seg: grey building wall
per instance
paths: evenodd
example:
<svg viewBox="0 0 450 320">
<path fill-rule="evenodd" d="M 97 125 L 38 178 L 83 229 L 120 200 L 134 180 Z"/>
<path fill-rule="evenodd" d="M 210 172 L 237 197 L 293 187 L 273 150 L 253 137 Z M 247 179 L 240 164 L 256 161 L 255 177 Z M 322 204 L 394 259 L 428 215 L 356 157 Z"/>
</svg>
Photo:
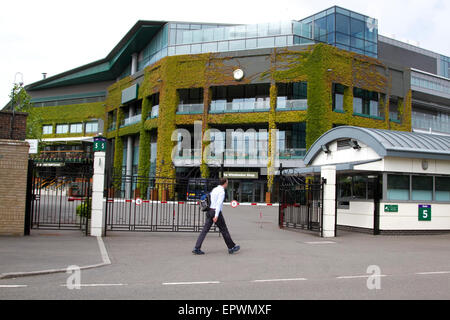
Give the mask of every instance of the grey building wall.
<svg viewBox="0 0 450 320">
<path fill-rule="evenodd" d="M 384 42 L 380 41 L 378 43 L 378 58 L 396 64 L 406 67 L 419 69 L 430 73 L 437 74 L 438 68 L 437 59 L 432 57 L 397 46 Z"/>
</svg>

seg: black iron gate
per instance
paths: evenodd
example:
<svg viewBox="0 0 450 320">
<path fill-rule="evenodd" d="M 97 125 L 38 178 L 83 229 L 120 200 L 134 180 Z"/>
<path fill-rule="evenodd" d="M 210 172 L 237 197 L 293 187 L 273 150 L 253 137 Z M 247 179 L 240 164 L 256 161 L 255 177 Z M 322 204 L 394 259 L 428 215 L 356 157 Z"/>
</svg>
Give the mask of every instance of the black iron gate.
<svg viewBox="0 0 450 320">
<path fill-rule="evenodd" d="M 307 230 L 319 232 L 322 237 L 323 233 L 323 182 L 305 178 L 299 175 L 282 175 L 280 178 L 280 187 L 279 224 L 280 228 L 290 228 Z"/>
<path fill-rule="evenodd" d="M 198 202 L 202 194 L 211 191 L 219 182 L 213 179 L 187 178 L 144 177 L 140 176 L 108 173 L 106 183 L 106 209 L 105 232 L 110 231 L 161 232 L 200 232 L 204 224 L 206 216 L 200 209 Z M 215 225 L 211 228 L 211 232 L 219 232 Z"/>
<path fill-rule="evenodd" d="M 80 230 L 88 236 L 89 231 L 89 222 L 91 213 L 92 185 L 93 168 L 91 163 L 71 165 L 56 166 L 43 163 L 36 163 L 30 160 L 29 164 L 33 167 L 29 171 L 29 177 L 28 210 L 27 215 L 31 229 L 68 230 Z"/>
</svg>

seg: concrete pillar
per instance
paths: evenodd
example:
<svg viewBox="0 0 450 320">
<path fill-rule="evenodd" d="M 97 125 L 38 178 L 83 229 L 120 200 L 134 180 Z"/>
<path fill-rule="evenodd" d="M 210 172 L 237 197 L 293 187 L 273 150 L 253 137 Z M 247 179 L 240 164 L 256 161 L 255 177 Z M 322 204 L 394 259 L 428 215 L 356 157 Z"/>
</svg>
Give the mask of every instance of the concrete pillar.
<svg viewBox="0 0 450 320">
<path fill-rule="evenodd" d="M 336 198 L 335 200 L 336 192 L 336 166 L 325 166 L 321 168 L 321 178 L 326 179 L 326 184 L 324 184 L 323 214 L 323 223 L 322 221 L 323 229 L 323 238 L 330 238 L 335 237 L 336 205 Z"/>
<path fill-rule="evenodd" d="M 106 152 L 94 152 L 94 170 L 92 196 L 91 226 L 91 236 L 104 236 L 105 218 L 105 213 L 103 209 L 103 199 L 104 187 L 105 169 L 106 165 L 105 158 Z"/>
<path fill-rule="evenodd" d="M 131 75 L 135 74 L 137 72 L 138 66 L 138 55 L 139 54 L 135 53 L 131 55 L 132 60 L 131 63 Z"/>
<path fill-rule="evenodd" d="M 127 139 L 127 152 L 126 171 L 126 175 L 127 177 L 125 187 L 125 198 L 130 199 L 131 199 L 131 179 L 132 173 L 133 157 L 133 153 L 134 141 L 133 136 L 128 136 Z"/>
</svg>

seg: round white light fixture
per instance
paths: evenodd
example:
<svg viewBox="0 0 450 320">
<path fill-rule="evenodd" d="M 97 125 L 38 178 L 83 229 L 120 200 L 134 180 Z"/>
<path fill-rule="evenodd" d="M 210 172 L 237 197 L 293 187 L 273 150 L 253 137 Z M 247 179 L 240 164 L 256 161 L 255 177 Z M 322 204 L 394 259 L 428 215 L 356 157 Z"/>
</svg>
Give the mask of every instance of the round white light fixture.
<svg viewBox="0 0 450 320">
<path fill-rule="evenodd" d="M 244 75 L 244 73 L 242 69 L 237 69 L 233 71 L 233 76 L 235 80 L 239 81 L 243 79 Z"/>
</svg>

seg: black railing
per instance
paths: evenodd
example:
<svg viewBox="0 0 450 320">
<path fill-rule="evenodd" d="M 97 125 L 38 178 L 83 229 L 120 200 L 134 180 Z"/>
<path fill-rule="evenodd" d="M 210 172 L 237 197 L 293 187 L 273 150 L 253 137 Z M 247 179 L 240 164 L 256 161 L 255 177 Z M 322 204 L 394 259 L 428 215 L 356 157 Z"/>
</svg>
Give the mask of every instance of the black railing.
<svg viewBox="0 0 450 320">
<path fill-rule="evenodd" d="M 203 193 L 209 192 L 218 184 L 218 180 L 208 179 L 181 179 L 161 177 L 144 177 L 133 175 L 125 175 L 109 173 L 107 177 L 106 186 L 106 212 L 105 231 L 136 231 L 159 232 L 200 232 L 205 222 L 205 213 L 201 211 L 198 202 Z M 211 232 L 218 232 L 217 228 L 213 226 Z"/>
<path fill-rule="evenodd" d="M 286 176 L 281 176 L 280 181 L 280 186 L 279 191 L 280 195 L 279 218 L 279 224 L 280 228 L 290 228 L 317 231 L 322 234 L 323 210 L 323 183 L 308 180 L 301 176 L 291 175 Z"/>
</svg>

